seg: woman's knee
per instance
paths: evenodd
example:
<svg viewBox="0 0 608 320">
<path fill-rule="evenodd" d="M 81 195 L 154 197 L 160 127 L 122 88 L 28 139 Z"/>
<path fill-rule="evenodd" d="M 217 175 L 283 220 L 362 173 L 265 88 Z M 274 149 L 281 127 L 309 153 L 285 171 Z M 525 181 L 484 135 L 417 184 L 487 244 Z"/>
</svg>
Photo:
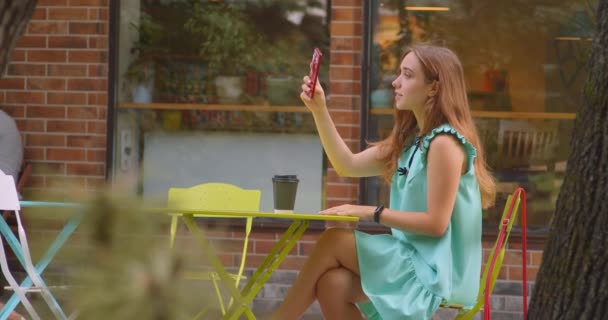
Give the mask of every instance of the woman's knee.
<svg viewBox="0 0 608 320">
<path fill-rule="evenodd" d="M 333 297 L 337 299 L 346 300 L 352 286 L 353 276 L 352 272 L 344 268 L 334 268 L 324 273 L 318 280 L 316 288 L 316 293 L 318 298 L 329 296 Z"/>
<path fill-rule="evenodd" d="M 354 238 L 353 231 L 352 229 L 338 228 L 331 228 L 324 231 L 321 235 L 319 239 L 319 243 L 327 245 L 338 245 L 346 241 L 350 240 Z"/>
</svg>

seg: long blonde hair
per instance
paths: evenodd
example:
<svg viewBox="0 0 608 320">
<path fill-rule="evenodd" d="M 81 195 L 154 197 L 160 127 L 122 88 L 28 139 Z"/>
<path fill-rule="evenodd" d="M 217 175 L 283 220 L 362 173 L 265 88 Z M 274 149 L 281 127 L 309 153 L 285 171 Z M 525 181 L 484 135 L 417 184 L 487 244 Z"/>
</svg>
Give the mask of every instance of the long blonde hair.
<svg viewBox="0 0 608 320">
<path fill-rule="evenodd" d="M 471 114 L 466 91 L 463 68 L 456 54 L 448 48 L 425 44 L 419 44 L 406 49 L 403 57 L 409 53 L 414 53 L 421 63 L 427 82 L 438 81 L 438 92 L 431 99 L 425 108 L 426 117 L 422 128 L 417 128 L 417 122 L 412 111 L 395 109 L 393 130 L 387 138 L 375 144 L 387 152 L 380 152 L 385 156 L 381 159 L 385 164 L 383 175 L 386 181 L 390 181 L 397 167 L 398 160 L 403 150 L 418 130 L 421 136 L 427 135 L 435 128 L 443 124 L 448 123 L 471 143 L 477 150 L 477 156 L 474 161 L 475 172 L 481 193 L 483 208 L 491 207 L 494 203 L 496 194 L 495 181 L 489 170 L 485 159 L 485 155 Z"/>
</svg>

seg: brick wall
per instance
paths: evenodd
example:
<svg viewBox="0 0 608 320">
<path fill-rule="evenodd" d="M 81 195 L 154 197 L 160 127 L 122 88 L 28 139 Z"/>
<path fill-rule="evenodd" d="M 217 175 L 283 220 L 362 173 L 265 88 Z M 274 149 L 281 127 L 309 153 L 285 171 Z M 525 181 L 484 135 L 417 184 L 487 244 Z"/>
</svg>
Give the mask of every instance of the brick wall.
<svg viewBox="0 0 608 320">
<path fill-rule="evenodd" d="M 45 195 L 53 194 L 66 184 L 74 184 L 83 188 L 94 188 L 104 183 L 106 146 L 108 27 L 108 0 L 39 0 L 38 6 L 25 34 L 19 42 L 6 75 L 0 81 L 0 106 L 17 119 L 26 147 L 25 160 L 36 165 L 28 187 L 30 191 L 45 190 Z M 329 106 L 331 114 L 341 134 L 354 152 L 359 150 L 362 40 L 362 2 L 357 0 L 333 0 L 332 4 Z M 256 309 L 268 310 L 280 301 L 313 246 L 321 231 L 308 231 L 257 298 L 255 304 Z M 509 318 L 517 318 L 522 305 L 517 303 L 521 289 L 521 249 L 513 240 L 512 248 L 508 251 L 493 298 L 493 309 Z M 338 177 L 331 167 L 327 173 L 326 206 L 332 206 L 345 203 L 357 203 L 358 179 Z M 254 230 L 249 248 L 248 273 L 259 262 L 279 236 L 277 230 Z M 238 240 L 243 238 L 242 231 L 235 229 L 227 232 L 214 233 L 213 237 L 230 249 L 222 258 L 227 265 L 236 266 L 240 254 Z M 538 245 L 529 253 L 530 281 L 534 280 L 543 253 Z M 309 311 L 313 316 L 319 313 L 318 306 Z M 493 241 L 484 242 L 484 248 L 491 248 Z"/>
<path fill-rule="evenodd" d="M 95 188 L 104 182 L 105 172 L 106 119 L 107 110 L 108 0 L 39 0 L 38 5 L 28 26 L 12 55 L 11 63 L 0 82 L 0 107 L 15 118 L 20 129 L 25 147 L 25 160 L 35 166 L 28 185 L 28 191 L 32 192 L 44 189 L 47 197 L 67 185 L 73 185 L 79 188 Z"/>
<path fill-rule="evenodd" d="M 332 2 L 330 31 L 331 41 L 330 72 L 330 79 L 328 108 L 338 130 L 351 150 L 359 151 L 360 123 L 361 66 L 362 50 L 362 2 L 353 0 L 338 0 Z M 326 198 L 326 206 L 333 206 L 348 203 L 356 203 L 358 195 L 358 179 L 344 178 L 338 176 L 333 168 L 329 168 L 327 175 Z"/>
</svg>

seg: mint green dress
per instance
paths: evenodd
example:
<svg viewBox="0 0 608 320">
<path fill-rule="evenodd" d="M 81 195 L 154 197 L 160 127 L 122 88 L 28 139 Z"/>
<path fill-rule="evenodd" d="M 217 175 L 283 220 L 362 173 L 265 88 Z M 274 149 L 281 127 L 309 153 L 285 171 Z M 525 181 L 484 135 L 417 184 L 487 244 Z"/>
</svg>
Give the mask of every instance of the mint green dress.
<svg viewBox="0 0 608 320">
<path fill-rule="evenodd" d="M 356 230 L 355 235 L 362 287 L 370 302 L 358 304 L 361 310 L 369 320 L 413 320 L 430 319 L 443 301 L 470 306 L 475 303 L 480 281 L 480 272 L 482 255 L 481 232 L 482 211 L 480 190 L 475 175 L 473 161 L 476 155 L 476 150 L 465 138 L 450 126 L 446 124 L 435 129 L 428 135 L 422 138 L 420 147 L 413 145 L 404 151 L 398 163 L 399 168 L 392 178 L 390 198 L 390 209 L 423 214 L 427 211 L 427 153 L 432 139 L 439 134 L 450 134 L 458 138 L 462 143 L 467 156 L 467 172 L 461 177 L 453 211 L 447 231 L 440 237 L 435 237 L 412 233 L 393 228 L 391 234 L 370 235 Z"/>
</svg>

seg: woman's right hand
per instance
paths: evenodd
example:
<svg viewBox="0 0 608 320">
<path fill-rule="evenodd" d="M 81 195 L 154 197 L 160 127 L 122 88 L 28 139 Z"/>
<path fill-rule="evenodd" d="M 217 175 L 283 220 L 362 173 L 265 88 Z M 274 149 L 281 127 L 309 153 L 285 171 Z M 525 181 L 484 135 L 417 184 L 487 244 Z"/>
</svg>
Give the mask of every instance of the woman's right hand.
<svg viewBox="0 0 608 320">
<path fill-rule="evenodd" d="M 303 79 L 301 99 L 304 103 L 309 109 L 313 113 L 321 110 L 326 109 L 326 100 L 323 88 L 318 81 L 317 81 L 313 98 L 309 98 L 309 94 L 311 90 L 310 87 L 311 79 L 306 75 Z"/>
</svg>

